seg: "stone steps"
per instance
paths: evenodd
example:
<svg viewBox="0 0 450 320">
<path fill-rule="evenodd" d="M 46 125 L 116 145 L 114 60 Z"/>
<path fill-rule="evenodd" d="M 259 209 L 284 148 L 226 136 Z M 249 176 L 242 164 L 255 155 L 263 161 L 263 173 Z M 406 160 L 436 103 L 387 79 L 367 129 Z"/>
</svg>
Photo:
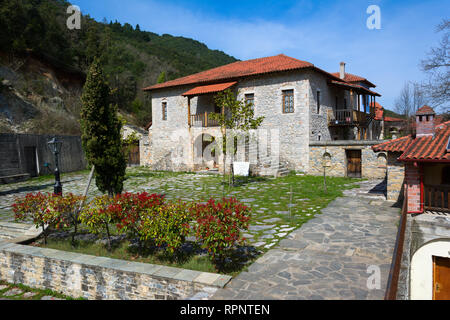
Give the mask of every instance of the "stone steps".
<svg viewBox="0 0 450 320">
<path fill-rule="evenodd" d="M 42 228 L 36 229 L 33 225 L 29 224 L 23 224 L 7 222 L 0 222 L 0 239 L 5 240 L 16 240 L 20 242 L 31 239 L 36 238 L 42 233 Z"/>
</svg>

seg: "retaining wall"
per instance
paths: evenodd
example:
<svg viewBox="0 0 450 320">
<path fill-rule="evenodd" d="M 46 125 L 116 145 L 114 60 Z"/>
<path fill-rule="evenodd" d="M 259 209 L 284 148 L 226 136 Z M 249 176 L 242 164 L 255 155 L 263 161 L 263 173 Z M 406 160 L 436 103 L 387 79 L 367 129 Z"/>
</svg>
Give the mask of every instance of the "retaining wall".
<svg viewBox="0 0 450 320">
<path fill-rule="evenodd" d="M 0 242 L 0 279 L 13 283 L 18 283 L 39 289 L 50 289 L 76 298 L 81 297 L 93 300 L 163 300 L 186 299 L 193 296 L 198 292 L 212 290 L 223 287 L 231 280 L 230 276 L 195 271 L 163 266 L 92 256 L 16 244 Z"/>
</svg>

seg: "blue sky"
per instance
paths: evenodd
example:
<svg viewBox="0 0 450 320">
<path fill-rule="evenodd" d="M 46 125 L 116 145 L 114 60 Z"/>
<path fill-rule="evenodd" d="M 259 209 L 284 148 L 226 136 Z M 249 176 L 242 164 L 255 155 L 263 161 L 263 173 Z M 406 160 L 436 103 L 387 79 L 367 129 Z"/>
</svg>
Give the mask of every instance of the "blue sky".
<svg viewBox="0 0 450 320">
<path fill-rule="evenodd" d="M 366 77 L 377 85 L 377 91 L 384 96 L 378 101 L 388 109 L 393 109 L 395 101 L 406 81 L 410 80 L 419 81 L 425 80 L 426 76 L 420 69 L 420 60 L 425 58 L 431 47 L 437 45 L 442 35 L 435 32 L 435 28 L 443 19 L 450 17 L 450 0 L 411 1 L 353 0 L 326 1 L 302 0 L 295 1 L 231 0 L 226 1 L 212 0 L 207 1 L 195 0 L 167 0 L 163 1 L 149 0 L 73 0 L 72 3 L 78 5 L 84 13 L 100 21 L 104 18 L 134 25 L 139 24 L 142 30 L 188 37 L 205 43 L 209 48 L 220 50 L 242 60 L 274 55 L 281 53 L 313 63 L 318 67 L 330 72 L 337 72 L 341 61 L 346 61 L 348 72 Z M 369 16 L 366 12 L 368 6 L 375 4 L 381 8 L 382 22 L 382 30 L 370 30 L 365 26 Z"/>
</svg>

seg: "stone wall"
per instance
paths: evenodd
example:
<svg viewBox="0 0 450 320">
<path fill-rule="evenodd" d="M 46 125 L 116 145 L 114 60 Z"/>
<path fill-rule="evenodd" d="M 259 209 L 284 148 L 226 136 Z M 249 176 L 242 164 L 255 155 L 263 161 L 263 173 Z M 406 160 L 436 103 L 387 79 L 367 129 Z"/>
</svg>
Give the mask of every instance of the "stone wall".
<svg viewBox="0 0 450 320">
<path fill-rule="evenodd" d="M 347 133 L 328 127 L 328 111 L 335 107 L 337 98 L 338 107 L 343 108 L 345 99 L 349 108 L 357 104 L 356 95 L 351 96 L 348 91 L 329 85 L 326 76 L 314 70 L 301 70 L 281 73 L 275 73 L 268 75 L 261 75 L 241 79 L 233 89 L 238 95 L 238 99 L 244 99 L 246 94 L 254 94 L 255 116 L 265 118 L 260 129 L 268 131 L 278 130 L 279 142 L 279 161 L 283 167 L 289 170 L 308 172 L 311 162 L 309 158 L 311 154 L 309 145 L 310 141 L 330 141 L 339 138 L 346 138 L 351 139 L 355 137 L 354 129 L 350 128 Z M 192 161 L 194 149 L 193 144 L 197 136 L 198 127 L 188 127 L 188 98 L 181 95 L 197 85 L 190 85 L 177 88 L 170 88 L 152 91 L 153 124 L 149 131 L 149 138 L 146 146 L 150 151 L 142 151 L 141 156 L 142 164 L 157 170 L 189 171 L 196 170 L 196 164 Z M 213 94 L 198 96 L 191 99 L 191 114 L 202 114 L 206 111 L 214 112 L 214 105 Z M 380 177 L 384 174 L 382 168 L 378 168 L 374 162 L 372 152 L 368 146 L 363 155 L 367 160 L 364 164 L 363 175 L 369 177 Z M 282 104 L 284 90 L 294 90 L 294 113 L 283 113 Z M 167 120 L 162 119 L 162 103 L 167 103 Z M 340 175 L 345 176 L 345 160 L 338 171 Z M 320 109 L 317 108 L 317 92 L 320 92 Z M 172 159 L 184 157 L 184 162 Z M 208 128 L 201 130 L 212 131 Z M 261 149 L 258 145 L 255 150 Z"/>
<path fill-rule="evenodd" d="M 50 289 L 74 297 L 82 297 L 92 300 L 160 300 L 187 299 L 200 292 L 207 291 L 211 292 L 225 286 L 230 281 L 232 277 L 222 275 L 127 261 L 78 254 L 60 251 L 0 242 L 0 279 L 13 283 L 18 283 L 39 289 Z"/>
<path fill-rule="evenodd" d="M 269 131 L 274 130 L 278 130 L 279 134 L 279 146 L 280 160 L 288 169 L 300 171 L 306 171 L 308 164 L 309 109 L 310 97 L 310 87 L 309 78 L 310 76 L 308 72 L 291 72 L 242 80 L 238 85 L 237 89 L 239 90 L 238 99 L 243 99 L 246 94 L 254 94 L 255 113 L 255 117 L 265 116 L 263 124 L 260 128 Z M 294 113 L 283 113 L 282 98 L 284 90 L 294 90 Z"/>
<path fill-rule="evenodd" d="M 388 176 L 387 181 L 387 200 L 396 202 L 401 203 L 403 200 L 404 194 L 403 196 L 404 174 L 404 163 L 398 161 L 397 159 L 401 156 L 402 152 L 388 152 L 388 156 L 387 163 L 388 161 L 387 176 Z"/>
<path fill-rule="evenodd" d="M 0 176 L 9 176 L 30 173 L 27 167 L 27 158 L 28 154 L 25 153 L 26 148 L 35 148 L 35 152 L 33 152 L 33 157 L 36 162 L 36 174 L 49 174 L 53 173 L 55 160 L 53 155 L 48 146 L 48 142 L 54 137 L 45 135 L 7 134 L 0 134 Z M 81 138 L 77 136 L 57 136 L 58 139 L 63 142 L 61 152 L 59 156 L 59 168 L 62 173 L 77 171 L 85 169 L 87 164 L 81 143 Z"/>
<path fill-rule="evenodd" d="M 347 176 L 347 159 L 346 150 L 361 150 L 361 160 L 362 178 L 375 179 L 381 179 L 386 178 L 386 154 L 382 152 L 380 153 L 375 153 L 371 147 L 382 142 L 378 141 L 350 141 L 345 140 L 341 141 L 333 141 L 311 142 L 309 147 L 310 161 L 308 174 L 317 175 L 323 175 L 323 157 L 325 153 L 329 153 L 331 156 L 331 166 L 327 168 L 327 175 L 332 176 L 343 177 Z"/>
</svg>

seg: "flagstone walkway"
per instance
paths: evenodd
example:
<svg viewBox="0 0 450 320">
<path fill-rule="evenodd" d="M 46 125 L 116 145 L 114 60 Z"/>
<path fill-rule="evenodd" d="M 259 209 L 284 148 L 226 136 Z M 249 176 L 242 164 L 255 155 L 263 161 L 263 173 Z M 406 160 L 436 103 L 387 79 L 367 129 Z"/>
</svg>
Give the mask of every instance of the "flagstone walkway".
<svg viewBox="0 0 450 320">
<path fill-rule="evenodd" d="M 387 283 L 400 215 L 400 209 L 385 201 L 381 191 L 383 187 L 379 181 L 366 181 L 361 183 L 361 189 L 355 189 L 344 192 L 345 196 L 335 200 L 314 219 L 306 223 L 299 229 L 293 232 L 249 267 L 248 272 L 243 272 L 229 283 L 225 288 L 216 292 L 212 299 L 227 300 L 269 299 L 296 300 L 308 299 L 315 300 L 325 299 L 348 300 L 370 300 L 383 299 Z M 367 284 L 370 276 L 375 274 L 373 270 L 380 270 L 379 289 L 369 289 Z M 378 283 L 369 281 L 372 285 Z"/>
</svg>

